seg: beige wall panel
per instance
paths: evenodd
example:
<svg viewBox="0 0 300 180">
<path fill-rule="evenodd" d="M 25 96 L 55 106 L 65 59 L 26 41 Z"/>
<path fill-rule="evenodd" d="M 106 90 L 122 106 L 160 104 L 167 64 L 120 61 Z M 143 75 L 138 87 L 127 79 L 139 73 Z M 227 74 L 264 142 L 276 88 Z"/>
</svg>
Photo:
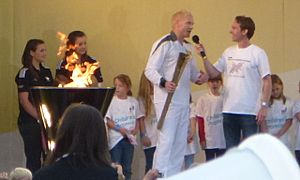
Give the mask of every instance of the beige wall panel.
<svg viewBox="0 0 300 180">
<path fill-rule="evenodd" d="M 2 128 L 9 130 L 16 126 L 8 123 L 16 121 L 18 111 L 16 95 L 16 87 L 14 83 L 14 76 L 21 65 L 20 60 L 26 41 L 31 38 L 40 38 L 46 40 L 48 51 L 47 65 L 50 66 L 54 75 L 56 65 L 58 61 L 56 54 L 60 42 L 56 37 L 56 31 L 67 33 L 73 30 L 82 30 L 88 35 L 89 54 L 97 58 L 101 63 L 105 86 L 112 86 L 112 78 L 121 72 L 127 74 L 131 77 L 133 84 L 133 91 L 136 95 L 140 75 L 145 65 L 153 42 L 170 31 L 170 16 L 178 9 L 188 9 L 193 13 L 195 22 L 194 33 L 199 35 L 206 48 L 210 61 L 215 62 L 220 56 L 225 48 L 233 44 L 229 32 L 233 18 L 237 15 L 245 15 L 253 17 L 257 28 L 252 42 L 265 49 L 270 59 L 272 72 L 283 72 L 300 67 L 297 60 L 299 49 L 299 35 L 300 25 L 297 17 L 299 4 L 298 0 L 229 0 L 225 1 L 217 0 L 176 0 L 154 0 L 148 1 L 140 0 L 77 0 L 69 1 L 53 0 L 49 1 L 37 0 L 3 0 L 1 4 L 1 27 L 8 27 L 0 29 L 2 41 L 1 58 L 10 62 L 10 66 L 1 70 L 1 79 L 6 85 L 1 91 L 1 111 L 6 112 L 0 114 L 3 124 Z M 193 91 L 205 89 L 206 87 L 193 86 Z M 201 61 L 197 57 L 199 66 L 203 67 Z M 2 66 L 7 64 L 1 60 Z"/>
</svg>

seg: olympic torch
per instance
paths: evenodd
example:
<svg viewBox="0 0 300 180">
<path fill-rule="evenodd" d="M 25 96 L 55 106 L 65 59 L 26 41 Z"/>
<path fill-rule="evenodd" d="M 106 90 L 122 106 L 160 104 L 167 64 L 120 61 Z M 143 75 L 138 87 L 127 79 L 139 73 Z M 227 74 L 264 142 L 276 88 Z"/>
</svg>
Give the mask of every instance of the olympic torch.
<svg viewBox="0 0 300 180">
<path fill-rule="evenodd" d="M 173 82 L 177 85 L 179 81 L 187 63 L 190 58 L 190 55 L 188 54 L 183 53 L 179 53 L 179 55 L 176 66 L 173 76 L 172 82 Z M 162 127 L 164 123 L 167 112 L 169 108 L 169 106 L 171 102 L 174 92 L 169 92 L 167 96 L 166 101 L 164 105 L 163 110 L 159 119 L 158 126 L 157 124 L 157 129 L 161 130 Z"/>
</svg>

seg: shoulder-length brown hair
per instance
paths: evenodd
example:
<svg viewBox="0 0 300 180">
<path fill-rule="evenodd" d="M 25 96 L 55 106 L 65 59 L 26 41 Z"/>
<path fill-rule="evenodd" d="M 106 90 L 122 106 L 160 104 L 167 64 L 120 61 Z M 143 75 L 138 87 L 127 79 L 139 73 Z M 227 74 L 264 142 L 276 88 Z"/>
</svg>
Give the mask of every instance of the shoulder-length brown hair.
<svg viewBox="0 0 300 180">
<path fill-rule="evenodd" d="M 32 65 L 33 58 L 31 54 L 31 51 L 35 52 L 37 49 L 38 45 L 43 44 L 45 44 L 43 40 L 39 39 L 31 39 L 29 40 L 28 40 L 24 49 L 22 57 L 22 63 L 24 67 L 28 68 L 31 73 L 32 73 L 35 78 L 39 78 L 39 76 L 34 69 L 33 64 Z"/>
<path fill-rule="evenodd" d="M 50 164 L 54 162 L 65 154 L 71 155 L 75 157 L 72 165 L 76 166 L 78 165 L 87 167 L 88 166 L 110 166 L 111 161 L 109 155 L 108 144 L 105 125 L 102 117 L 99 111 L 95 108 L 91 106 L 83 104 L 72 104 L 67 108 L 62 117 L 59 126 L 55 142 L 56 144 L 52 154 L 48 157 L 46 164 Z"/>
</svg>

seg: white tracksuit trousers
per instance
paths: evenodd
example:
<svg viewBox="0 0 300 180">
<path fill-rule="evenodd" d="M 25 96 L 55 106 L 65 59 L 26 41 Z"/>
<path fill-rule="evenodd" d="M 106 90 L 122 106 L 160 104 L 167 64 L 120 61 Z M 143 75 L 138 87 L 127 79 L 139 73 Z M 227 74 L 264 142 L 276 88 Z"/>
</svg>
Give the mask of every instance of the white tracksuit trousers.
<svg viewBox="0 0 300 180">
<path fill-rule="evenodd" d="M 171 103 L 164 123 L 162 128 L 159 132 L 158 138 L 158 142 L 154 156 L 153 164 L 153 168 L 164 174 L 162 175 L 165 177 L 170 177 L 170 176 L 180 172 L 184 161 L 184 157 L 187 140 L 187 136 L 189 120 L 189 105 L 175 105 Z M 158 120 L 160 116 L 164 105 L 164 103 L 155 104 L 155 109 L 157 114 Z"/>
</svg>

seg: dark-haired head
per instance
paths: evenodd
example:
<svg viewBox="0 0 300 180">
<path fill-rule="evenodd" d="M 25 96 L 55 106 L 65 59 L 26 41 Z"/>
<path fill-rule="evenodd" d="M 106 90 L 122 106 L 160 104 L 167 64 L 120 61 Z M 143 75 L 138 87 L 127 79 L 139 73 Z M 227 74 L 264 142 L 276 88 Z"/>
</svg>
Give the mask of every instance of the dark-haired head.
<svg viewBox="0 0 300 180">
<path fill-rule="evenodd" d="M 73 32 L 69 33 L 67 43 L 67 47 L 71 46 L 75 46 L 76 38 L 81 37 L 82 37 L 86 36 L 84 32 L 80 31 L 71 31 Z"/>
<path fill-rule="evenodd" d="M 82 104 L 71 104 L 65 111 L 61 119 L 58 129 L 55 143 L 56 143 L 55 147 L 52 154 L 48 158 L 47 164 L 50 164 L 54 162 L 65 154 L 69 154 L 75 157 L 74 165 L 78 164 L 86 166 L 110 166 L 110 159 L 106 131 L 104 120 L 97 109 L 91 106 Z"/>
<path fill-rule="evenodd" d="M 241 16 L 236 16 L 235 19 L 235 21 L 239 24 L 242 31 L 245 30 L 247 30 L 247 36 L 249 40 L 251 39 L 254 34 L 255 28 L 255 24 L 253 20 L 252 21 L 251 17 Z"/>
<path fill-rule="evenodd" d="M 69 56 L 73 54 L 73 52 L 74 52 L 78 53 L 76 54 L 82 56 L 86 55 L 86 36 L 84 32 L 80 31 L 71 31 L 73 32 L 69 33 L 66 45 L 67 46 L 67 50 L 65 54 L 67 56 Z M 78 42 L 75 42 L 79 40 L 77 39 L 80 39 L 80 43 L 79 41 L 77 45 L 75 44 Z M 85 46 L 83 47 L 81 48 L 81 46 Z M 79 47 L 80 49 L 78 49 Z"/>
<path fill-rule="evenodd" d="M 33 57 L 31 53 L 36 51 L 38 46 L 38 45 L 43 44 L 45 44 L 43 40 L 39 39 L 31 39 L 28 41 L 27 42 L 23 52 L 22 59 L 22 63 L 24 67 L 30 68 L 32 65 L 32 63 Z"/>
</svg>

